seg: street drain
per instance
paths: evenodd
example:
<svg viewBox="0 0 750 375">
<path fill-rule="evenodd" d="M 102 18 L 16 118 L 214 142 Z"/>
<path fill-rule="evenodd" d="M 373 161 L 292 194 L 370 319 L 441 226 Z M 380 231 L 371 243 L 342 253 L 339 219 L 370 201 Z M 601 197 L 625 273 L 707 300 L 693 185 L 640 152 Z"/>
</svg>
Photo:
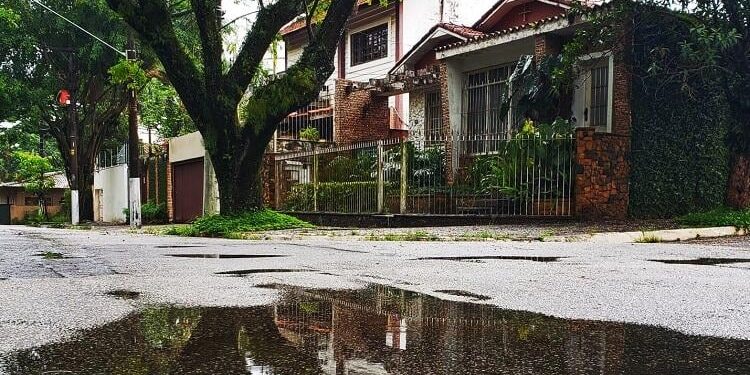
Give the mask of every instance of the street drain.
<svg viewBox="0 0 750 375">
<path fill-rule="evenodd" d="M 242 276 L 251 274 L 270 273 L 284 273 L 307 272 L 317 272 L 317 270 L 305 269 L 253 269 L 251 270 L 241 270 L 229 271 L 217 272 L 214 274 L 221 275 L 225 275 Z"/>
<path fill-rule="evenodd" d="M 680 259 L 676 260 L 672 259 L 661 260 L 657 259 L 648 260 L 654 262 L 658 262 L 666 264 L 673 264 L 696 265 L 717 265 L 737 263 L 750 263 L 750 258 L 699 258 L 695 259 Z"/>
<path fill-rule="evenodd" d="M 469 292 L 468 291 L 458 290 L 436 290 L 435 292 L 447 294 L 456 296 L 472 298 L 472 299 L 482 301 L 491 299 L 491 297 L 486 296 Z"/>
<path fill-rule="evenodd" d="M 269 255 L 239 254 L 166 254 L 165 256 L 171 257 L 184 258 L 192 258 L 215 259 L 249 259 L 268 258 L 272 258 L 285 257 L 285 255 L 277 255 L 273 254 Z"/>
<path fill-rule="evenodd" d="M 136 299 L 140 297 L 140 292 L 122 289 L 116 289 L 118 290 L 114 290 L 106 292 L 107 295 L 122 299 L 131 300 Z"/>
<path fill-rule="evenodd" d="M 562 258 L 567 258 L 565 257 L 548 257 L 540 256 L 542 257 L 519 256 L 461 256 L 457 257 L 427 257 L 417 258 L 417 260 L 446 260 L 455 261 L 474 262 L 478 262 L 484 260 L 520 260 L 524 261 L 545 262 L 555 262 Z"/>
</svg>

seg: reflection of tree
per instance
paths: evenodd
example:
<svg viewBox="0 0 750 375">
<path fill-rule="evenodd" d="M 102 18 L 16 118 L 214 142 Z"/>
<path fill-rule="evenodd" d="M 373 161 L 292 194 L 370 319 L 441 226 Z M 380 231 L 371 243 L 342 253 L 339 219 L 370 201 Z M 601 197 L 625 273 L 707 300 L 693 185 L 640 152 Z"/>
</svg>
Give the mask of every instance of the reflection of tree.
<svg viewBox="0 0 750 375">
<path fill-rule="evenodd" d="M 160 349 L 169 348 L 181 348 L 188 342 L 193 330 L 199 322 L 201 317 L 198 311 L 193 309 L 146 308 L 141 314 L 141 329 L 147 342 L 151 347 Z"/>
</svg>

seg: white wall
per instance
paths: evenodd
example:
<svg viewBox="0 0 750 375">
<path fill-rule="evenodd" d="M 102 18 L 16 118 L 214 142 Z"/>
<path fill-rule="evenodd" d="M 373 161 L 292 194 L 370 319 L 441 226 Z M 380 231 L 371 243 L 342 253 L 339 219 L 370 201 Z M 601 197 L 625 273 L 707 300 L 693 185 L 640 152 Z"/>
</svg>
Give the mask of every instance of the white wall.
<svg viewBox="0 0 750 375">
<path fill-rule="evenodd" d="M 110 223 L 123 223 L 127 220 L 122 210 L 128 207 L 128 171 L 127 164 L 122 164 L 116 166 L 102 169 L 94 173 L 94 199 L 95 205 L 94 209 L 95 215 L 99 221 Z M 96 199 L 97 189 L 102 191 L 101 199 Z M 102 217 L 97 217 L 100 212 Z M 96 207 L 97 203 L 102 207 Z"/>
</svg>

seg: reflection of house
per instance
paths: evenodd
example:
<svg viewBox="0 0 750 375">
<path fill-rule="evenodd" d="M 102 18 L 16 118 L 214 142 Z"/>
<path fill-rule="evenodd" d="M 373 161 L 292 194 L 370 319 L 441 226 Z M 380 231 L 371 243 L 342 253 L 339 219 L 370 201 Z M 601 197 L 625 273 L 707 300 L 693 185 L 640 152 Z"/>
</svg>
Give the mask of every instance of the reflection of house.
<svg viewBox="0 0 750 375">
<path fill-rule="evenodd" d="M 18 182 L 6 182 L 0 184 L 0 224 L 9 224 L 23 221 L 28 215 L 36 212 L 39 208 L 39 200 L 37 196 L 26 191 L 24 187 L 24 183 Z M 69 188 L 66 176 L 63 172 L 55 172 L 47 174 L 54 180 L 54 185 L 50 192 L 46 194 L 46 200 L 47 210 L 49 215 L 54 215 L 61 211 L 64 194 Z"/>
</svg>

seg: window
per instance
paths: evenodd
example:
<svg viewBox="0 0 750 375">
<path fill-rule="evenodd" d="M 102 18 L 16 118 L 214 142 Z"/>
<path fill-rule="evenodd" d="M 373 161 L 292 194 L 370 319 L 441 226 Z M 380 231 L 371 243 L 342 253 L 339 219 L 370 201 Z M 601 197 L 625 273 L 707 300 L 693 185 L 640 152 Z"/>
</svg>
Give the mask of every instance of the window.
<svg viewBox="0 0 750 375">
<path fill-rule="evenodd" d="M 351 35 L 351 65 L 353 66 L 384 58 L 388 56 L 388 24 L 384 24 L 379 26 L 359 32 L 355 33 Z"/>
<path fill-rule="evenodd" d="M 612 80 L 613 70 L 613 59 L 610 53 L 595 53 L 581 59 L 579 66 L 581 73 L 576 83 L 576 90 L 573 102 L 573 115 L 576 125 L 580 127 L 593 127 L 602 132 L 607 132 L 611 130 L 612 118 L 612 102 L 613 84 Z"/>
<path fill-rule="evenodd" d="M 464 119 L 466 134 L 471 140 L 468 152 L 492 151 L 490 144 L 495 142 L 487 142 L 487 138 L 498 139 L 506 137 L 510 131 L 509 120 L 512 116 L 512 109 L 503 115 L 502 107 L 503 101 L 510 94 L 508 80 L 511 70 L 511 66 L 501 66 L 482 71 L 467 74 L 466 79 L 464 98 Z"/>
<path fill-rule="evenodd" d="M 437 90 L 433 92 L 426 93 L 425 98 L 425 140 L 428 145 L 440 140 L 442 133 L 442 116 L 440 94 Z"/>
</svg>

